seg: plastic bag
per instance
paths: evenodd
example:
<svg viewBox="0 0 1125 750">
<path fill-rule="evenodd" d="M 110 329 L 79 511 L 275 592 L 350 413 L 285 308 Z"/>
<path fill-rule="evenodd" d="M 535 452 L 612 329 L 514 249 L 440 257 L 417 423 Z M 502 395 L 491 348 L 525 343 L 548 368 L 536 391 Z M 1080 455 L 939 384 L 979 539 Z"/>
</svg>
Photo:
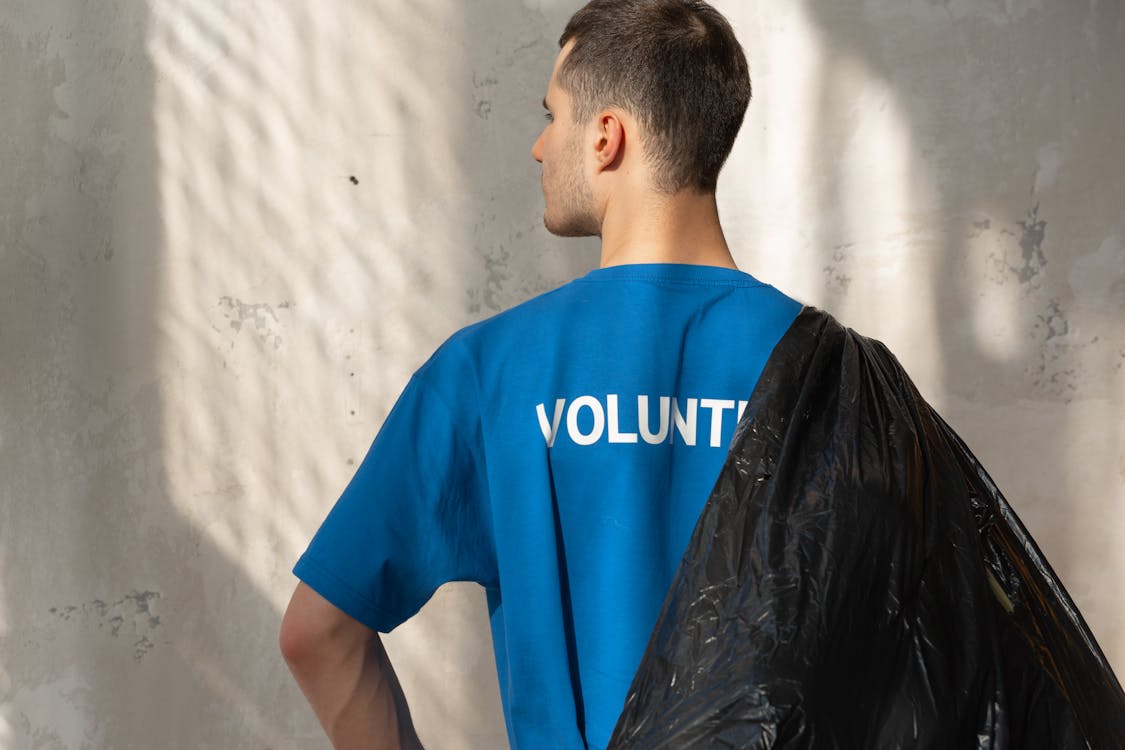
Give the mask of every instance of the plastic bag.
<svg viewBox="0 0 1125 750">
<path fill-rule="evenodd" d="M 823 312 L 806 308 L 775 348 L 735 435 L 729 456 L 693 534 L 619 718 L 609 749 L 718 748 L 1125 748 L 1125 694 L 1076 608 L 1009 505 L 961 440 L 922 399 L 886 347 L 846 329 Z"/>
</svg>

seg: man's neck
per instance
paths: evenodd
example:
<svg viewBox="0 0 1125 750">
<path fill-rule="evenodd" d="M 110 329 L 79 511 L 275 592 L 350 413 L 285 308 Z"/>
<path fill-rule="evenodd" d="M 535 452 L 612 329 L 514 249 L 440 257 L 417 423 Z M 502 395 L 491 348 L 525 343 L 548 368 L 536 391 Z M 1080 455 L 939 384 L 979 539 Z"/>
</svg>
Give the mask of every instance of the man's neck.
<svg viewBox="0 0 1125 750">
<path fill-rule="evenodd" d="M 643 199 L 632 204 L 625 200 L 607 205 L 602 229 L 601 267 L 639 263 L 679 263 L 736 268 L 721 227 L 714 195 L 683 191 L 671 196 L 656 196 L 650 193 Z"/>
</svg>

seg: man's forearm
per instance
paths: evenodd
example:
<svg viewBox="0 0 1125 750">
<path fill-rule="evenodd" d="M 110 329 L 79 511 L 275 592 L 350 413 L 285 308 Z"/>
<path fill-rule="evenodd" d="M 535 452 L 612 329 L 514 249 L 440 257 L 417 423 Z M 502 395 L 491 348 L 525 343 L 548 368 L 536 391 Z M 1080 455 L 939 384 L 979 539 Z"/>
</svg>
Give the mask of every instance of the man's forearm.
<svg viewBox="0 0 1125 750">
<path fill-rule="evenodd" d="M 302 585 L 295 594 L 282 629 L 282 649 L 289 667 L 336 750 L 422 750 L 414 729 L 404 695 L 378 634 L 350 618 L 336 619 L 335 609 L 322 610 L 323 599 Z"/>
<path fill-rule="evenodd" d="M 312 666 L 308 671 L 292 670 L 336 750 L 420 750 L 421 746 L 414 729 L 403 692 L 379 638 L 376 634 L 370 641 L 359 646 L 363 652 L 342 654 L 337 661 Z"/>
</svg>

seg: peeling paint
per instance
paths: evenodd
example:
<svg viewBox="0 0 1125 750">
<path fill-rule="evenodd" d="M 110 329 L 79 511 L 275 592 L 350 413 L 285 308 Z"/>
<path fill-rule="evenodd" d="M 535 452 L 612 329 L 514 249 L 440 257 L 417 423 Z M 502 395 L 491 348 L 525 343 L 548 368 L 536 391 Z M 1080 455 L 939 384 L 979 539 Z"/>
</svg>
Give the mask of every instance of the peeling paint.
<svg viewBox="0 0 1125 750">
<path fill-rule="evenodd" d="M 976 220 L 971 222 L 973 228 L 967 236 L 971 239 L 979 237 L 990 229 L 992 225 L 991 219 L 987 217 L 980 220 Z"/>
<path fill-rule="evenodd" d="M 246 323 L 252 324 L 254 331 L 259 338 L 273 345 L 274 349 L 279 349 L 283 341 L 277 330 L 280 321 L 276 310 L 287 310 L 295 306 L 292 301 L 284 301 L 276 305 L 265 303 L 247 303 L 231 296 L 221 296 L 218 301 L 218 305 L 223 308 L 223 314 L 227 318 L 229 326 L 236 334 L 240 333 Z"/>
<path fill-rule="evenodd" d="M 855 246 L 853 242 L 834 246 L 830 262 L 822 269 L 829 287 L 841 292 L 846 292 L 853 278 L 844 271 L 849 264 L 848 251 Z"/>
<path fill-rule="evenodd" d="M 115 601 L 108 603 L 98 598 L 81 604 L 52 606 L 47 611 L 60 622 L 93 622 L 98 630 L 107 630 L 112 638 L 118 638 L 126 624 L 131 624 L 131 632 L 137 639 L 133 644 L 135 660 L 139 661 L 156 646 L 150 637 L 162 626 L 161 617 L 153 611 L 153 605 L 163 597 L 160 592 L 148 590 L 142 591 L 134 590 Z"/>
<path fill-rule="evenodd" d="M 492 99 L 491 94 L 487 96 L 481 93 L 484 90 L 490 90 L 495 88 L 499 82 L 495 76 L 489 75 L 479 76 L 474 72 L 472 79 L 472 84 L 474 100 L 474 104 L 473 109 L 476 116 L 483 120 L 489 119 L 492 111 Z"/>
<path fill-rule="evenodd" d="M 1023 264 L 1019 266 L 1012 266 L 1011 269 L 1021 283 L 1027 284 L 1040 274 L 1047 264 L 1047 258 L 1043 246 L 1046 235 L 1046 222 L 1038 217 L 1039 205 L 1037 202 L 1029 213 L 1027 219 L 1017 222 L 1022 231 L 1018 243 L 1021 250 Z"/>
<path fill-rule="evenodd" d="M 480 312 L 482 308 L 490 312 L 499 312 L 505 308 L 507 303 L 505 285 L 511 278 L 509 263 L 511 259 L 511 253 L 501 244 L 483 254 L 485 276 L 483 288 L 467 290 L 469 301 L 469 309 L 473 314 Z"/>
<path fill-rule="evenodd" d="M 1038 317 L 1046 331 L 1045 341 L 1048 341 L 1059 336 L 1066 336 L 1069 332 L 1069 324 L 1061 310 L 1057 299 L 1052 299 L 1049 303 L 1047 313 Z"/>
<path fill-rule="evenodd" d="M 1097 335 L 1087 340 L 1079 339 L 1059 299 L 1053 298 L 1048 301 L 1044 311 L 1036 316 L 1031 335 L 1036 339 L 1035 358 L 1026 369 L 1032 384 L 1043 396 L 1068 403 L 1077 396 L 1087 377 L 1082 351 L 1099 341 Z"/>
<path fill-rule="evenodd" d="M 146 635 L 142 635 L 133 645 L 134 649 L 134 659 L 139 662 L 156 646 Z"/>
</svg>

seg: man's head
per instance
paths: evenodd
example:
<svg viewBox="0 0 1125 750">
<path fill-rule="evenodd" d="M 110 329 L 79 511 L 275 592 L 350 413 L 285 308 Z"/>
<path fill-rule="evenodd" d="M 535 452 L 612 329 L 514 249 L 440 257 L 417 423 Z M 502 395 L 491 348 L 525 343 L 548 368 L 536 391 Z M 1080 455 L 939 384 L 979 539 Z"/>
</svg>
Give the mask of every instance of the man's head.
<svg viewBox="0 0 1125 750">
<path fill-rule="evenodd" d="M 573 121 L 580 126 L 606 107 L 619 107 L 636 118 L 643 132 L 644 150 L 657 190 L 670 194 L 685 189 L 713 193 L 718 175 L 739 130 L 752 92 L 746 58 L 728 22 L 707 3 L 696 0 L 593 0 L 573 15 L 560 38 L 560 48 L 572 43 L 557 72 L 558 85 L 570 95 Z"/>
<path fill-rule="evenodd" d="M 730 152 L 752 93 L 747 62 L 730 26 L 718 12 L 700 0 L 593 0 L 572 16 L 559 41 L 561 47 L 544 101 L 549 122 L 531 152 L 542 163 L 547 227 L 553 233 L 572 236 L 600 234 L 606 206 L 613 195 L 643 191 L 669 196 L 685 191 L 703 195 L 714 193 L 719 171 Z"/>
</svg>

